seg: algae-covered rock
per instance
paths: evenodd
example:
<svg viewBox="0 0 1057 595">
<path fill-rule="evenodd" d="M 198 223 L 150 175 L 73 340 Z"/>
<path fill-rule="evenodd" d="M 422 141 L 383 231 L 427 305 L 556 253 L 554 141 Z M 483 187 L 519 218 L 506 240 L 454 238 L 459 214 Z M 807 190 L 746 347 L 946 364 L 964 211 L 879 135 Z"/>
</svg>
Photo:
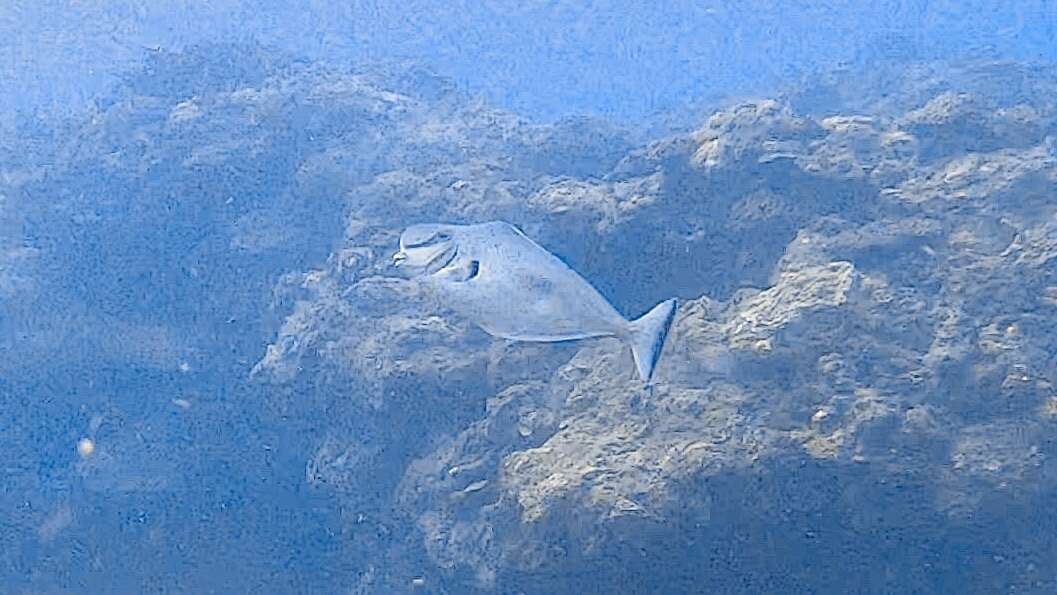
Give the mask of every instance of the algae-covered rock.
<svg viewBox="0 0 1057 595">
<path fill-rule="evenodd" d="M 692 131 L 636 145 L 623 130 L 586 117 L 538 125 L 458 92 L 453 84 L 405 66 L 347 69 L 280 58 L 256 48 L 160 53 L 82 116 L 49 128 L 29 125 L 5 148 L 0 195 L 0 388 L 10 430 L 29 427 L 32 440 L 11 444 L 4 504 L 35 545 L 0 555 L 8 565 L 81 563 L 93 573 L 117 567 L 132 544 L 170 553 L 222 526 L 227 532 L 195 559 L 201 581 L 213 580 L 213 553 L 258 547 L 262 524 L 283 536 L 262 552 L 303 553 L 322 540 L 331 547 L 318 578 L 365 592 L 694 592 L 831 592 L 1052 591 L 1053 509 L 1057 472 L 1057 227 L 1054 80 L 1041 68 L 993 62 L 930 65 L 809 79 L 792 92 L 717 108 Z M 681 302 L 649 390 L 638 383 L 627 347 L 613 339 L 537 345 L 496 340 L 426 296 L 390 266 L 401 230 L 422 221 L 509 220 L 581 273 L 631 319 L 671 296 Z M 168 515 L 124 515 L 139 538 L 82 556 L 61 539 L 133 504 L 165 513 L 190 490 L 205 500 Z M 89 436 L 95 459 L 78 455 L 74 445 Z M 98 410 L 118 422 L 91 426 Z M 198 481 L 209 470 L 229 483 Z M 239 66 L 214 73 L 218 59 Z M 59 589 L 36 582 L 26 592 Z"/>
</svg>

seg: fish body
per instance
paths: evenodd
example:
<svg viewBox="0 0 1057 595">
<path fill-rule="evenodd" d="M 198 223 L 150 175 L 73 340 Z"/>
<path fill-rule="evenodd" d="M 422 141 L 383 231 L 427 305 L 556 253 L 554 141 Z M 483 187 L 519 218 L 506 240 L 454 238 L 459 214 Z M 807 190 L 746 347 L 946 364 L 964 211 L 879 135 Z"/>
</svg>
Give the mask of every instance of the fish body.
<svg viewBox="0 0 1057 595">
<path fill-rule="evenodd" d="M 553 342 L 605 337 L 617 338 L 630 345 L 640 378 L 649 383 L 675 311 L 676 299 L 662 302 L 640 319 L 628 321 L 591 284 L 559 258 L 542 247 L 508 222 L 494 221 L 472 225 L 434 224 L 413 225 L 403 232 L 394 262 L 412 272 L 443 304 L 472 321 L 492 336 L 516 341 Z"/>
</svg>

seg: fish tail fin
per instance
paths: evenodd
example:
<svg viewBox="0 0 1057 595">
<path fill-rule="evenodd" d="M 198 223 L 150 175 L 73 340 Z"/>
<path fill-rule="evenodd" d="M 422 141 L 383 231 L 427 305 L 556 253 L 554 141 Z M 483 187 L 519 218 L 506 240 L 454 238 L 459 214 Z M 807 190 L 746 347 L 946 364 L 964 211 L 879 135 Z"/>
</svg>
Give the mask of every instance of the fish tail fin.
<svg viewBox="0 0 1057 595">
<path fill-rule="evenodd" d="M 673 298 L 660 303 L 640 318 L 630 322 L 630 334 L 629 341 L 639 376 L 645 382 L 649 383 L 664 344 L 676 311 L 677 300 Z"/>
</svg>

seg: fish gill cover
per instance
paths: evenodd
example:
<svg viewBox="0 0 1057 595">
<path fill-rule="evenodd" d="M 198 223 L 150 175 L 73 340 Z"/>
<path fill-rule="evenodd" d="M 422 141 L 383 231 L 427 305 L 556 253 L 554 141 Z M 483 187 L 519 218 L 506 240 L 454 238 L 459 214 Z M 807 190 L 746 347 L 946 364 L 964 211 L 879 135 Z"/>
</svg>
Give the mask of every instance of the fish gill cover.
<svg viewBox="0 0 1057 595">
<path fill-rule="evenodd" d="M 16 591 L 132 592 L 158 587 L 183 592 L 403 592 L 419 586 L 434 592 L 811 592 L 1055 590 L 1053 506 L 1057 487 L 1057 195 L 1057 77 L 1052 70 L 1013 62 L 982 61 L 815 76 L 775 96 L 719 107 L 692 132 L 640 143 L 618 128 L 586 117 L 537 126 L 457 90 L 443 79 L 406 63 L 342 68 L 287 57 L 255 45 L 218 45 L 155 54 L 85 113 L 64 120 L 23 118 L 4 148 L 0 198 L 0 396 L 4 405 L 5 466 L 2 581 Z M 557 346 L 498 342 L 427 300 L 389 268 L 401 229 L 417 221 L 475 222 L 508 220 L 569 262 L 630 317 L 675 294 L 681 301 L 647 407 L 638 407 L 624 352 L 615 340 Z M 72 446 L 86 433 L 96 442 L 81 461 Z"/>
</svg>

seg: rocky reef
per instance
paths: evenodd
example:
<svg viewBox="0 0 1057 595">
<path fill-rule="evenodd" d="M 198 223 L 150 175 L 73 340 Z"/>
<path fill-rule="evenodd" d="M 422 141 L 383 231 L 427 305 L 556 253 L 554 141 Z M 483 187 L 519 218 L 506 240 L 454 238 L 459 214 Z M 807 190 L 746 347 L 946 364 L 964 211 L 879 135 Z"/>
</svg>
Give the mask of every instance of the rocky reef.
<svg viewBox="0 0 1057 595">
<path fill-rule="evenodd" d="M 1057 258 L 1057 170 L 1053 95 L 986 94 L 958 81 L 929 80 L 934 92 L 905 106 L 876 105 L 848 113 L 815 114 L 791 106 L 804 102 L 803 90 L 718 111 L 694 133 L 631 149 L 614 165 L 590 177 L 531 178 L 516 185 L 500 176 L 461 176 L 441 191 L 420 183 L 399 195 L 421 202 L 418 219 L 512 218 L 586 274 L 631 315 L 672 294 L 684 299 L 657 374 L 658 384 L 645 407 L 640 404 L 626 354 L 614 340 L 582 345 L 577 349 L 496 344 L 455 318 L 424 309 L 403 284 L 385 279 L 381 266 L 406 213 L 350 217 L 389 230 L 373 242 L 355 225 L 341 249 L 374 253 L 340 299 L 335 291 L 301 301 L 258 369 L 283 370 L 309 352 L 323 356 L 298 379 L 285 376 L 282 385 L 310 383 L 328 370 L 345 371 L 346 395 L 398 425 L 407 408 L 467 408 L 460 420 L 429 427 L 437 443 L 414 451 L 391 479 L 398 516 L 411 520 L 438 581 L 510 592 L 651 592 L 657 584 L 674 593 L 707 584 L 722 592 L 941 591 L 954 582 L 980 592 L 1006 587 L 1041 592 L 1057 584 L 1045 554 L 1056 545 L 1041 517 L 1057 488 L 1055 358 Z M 349 203 L 354 214 L 380 189 L 375 179 Z M 303 313 L 317 307 L 347 312 L 341 323 Z M 1020 65 L 978 64 L 978 72 L 1016 72 Z M 334 482 L 353 493 L 371 486 L 350 478 Z M 312 272 L 338 286 L 339 266 Z"/>
<path fill-rule="evenodd" d="M 270 436 L 285 436 L 287 474 L 334 509 L 347 568 L 333 580 L 353 592 L 611 593 L 616 592 L 1046 592 L 1057 588 L 1055 523 L 1047 512 L 1057 500 L 1057 78 L 1050 70 L 1013 63 L 983 62 L 819 77 L 767 98 L 718 109 L 693 132 L 641 144 L 617 128 L 588 118 L 533 125 L 452 89 L 444 80 L 407 66 L 352 72 L 245 52 L 237 77 L 202 81 L 192 56 L 164 57 L 77 125 L 75 137 L 40 142 L 62 167 L 30 154 L 6 172 L 0 224 L 31 232 L 0 245 L 0 303 L 24 315 L 0 323 L 12 357 L 0 362 L 7 376 L 77 340 L 93 365 L 134 361 L 142 369 L 171 369 L 186 360 L 232 392 L 214 400 L 203 425 L 252 408 Z M 415 221 L 470 221 L 510 220 L 572 265 L 631 317 L 671 295 L 683 300 L 647 399 L 636 385 L 629 354 L 615 340 L 544 346 L 497 341 L 423 296 L 388 267 L 400 229 Z M 106 342 L 117 304 L 142 306 L 120 331 L 144 340 Z M 122 294 L 128 278 L 139 278 L 175 302 Z M 39 312 L 60 307 L 87 330 L 77 334 Z M 180 484 L 174 465 L 158 465 L 154 492 Z M 117 482 L 82 464 L 78 471 L 101 487 Z"/>
</svg>

